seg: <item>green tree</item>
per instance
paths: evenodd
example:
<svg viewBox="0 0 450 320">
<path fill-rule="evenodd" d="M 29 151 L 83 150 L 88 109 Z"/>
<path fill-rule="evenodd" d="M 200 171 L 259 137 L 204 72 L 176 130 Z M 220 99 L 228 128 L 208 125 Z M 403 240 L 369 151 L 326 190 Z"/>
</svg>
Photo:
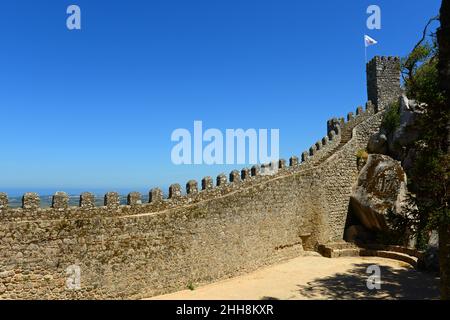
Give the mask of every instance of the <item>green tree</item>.
<svg viewBox="0 0 450 320">
<path fill-rule="evenodd" d="M 448 115 L 450 107 L 449 105 L 450 101 L 450 0 L 443 0 L 440 12 L 440 19 L 441 25 L 438 31 L 439 61 L 438 67 L 439 73 L 439 81 L 440 89 L 443 93 L 444 99 L 444 106 L 446 106 L 447 114 L 447 137 L 444 136 L 444 142 L 446 139 L 447 155 L 447 182 L 448 184 L 448 163 L 450 151 L 450 120 Z M 441 285 L 441 295 L 442 299 L 450 300 L 450 224 L 448 221 L 448 195 L 449 189 L 447 184 L 447 196 L 446 200 L 447 220 L 439 225 L 440 249 Z"/>
<path fill-rule="evenodd" d="M 448 103 L 449 83 L 449 31 L 449 0 L 444 0 L 440 16 L 430 20 L 425 29 L 422 37 L 409 56 L 402 60 L 402 72 L 406 92 L 409 97 L 424 103 L 422 116 L 418 120 L 421 134 L 414 146 L 418 153 L 410 178 L 412 189 L 416 196 L 411 198 L 415 205 L 410 207 L 410 212 L 412 224 L 411 231 L 415 232 L 420 247 L 427 240 L 425 235 L 428 230 L 439 230 L 439 254 L 441 278 L 441 299 L 450 299 L 450 216 L 449 203 L 450 189 L 449 122 L 449 107 Z M 427 30 L 432 21 L 441 19 L 441 27 L 437 34 L 431 34 L 431 44 L 427 39 Z"/>
</svg>

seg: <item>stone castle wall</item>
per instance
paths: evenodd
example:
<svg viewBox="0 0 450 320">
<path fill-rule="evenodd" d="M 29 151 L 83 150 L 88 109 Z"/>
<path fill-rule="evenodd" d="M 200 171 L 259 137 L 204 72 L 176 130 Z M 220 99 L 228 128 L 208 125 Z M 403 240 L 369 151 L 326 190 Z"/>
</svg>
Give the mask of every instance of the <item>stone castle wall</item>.
<svg viewBox="0 0 450 320">
<path fill-rule="evenodd" d="M 139 193 L 128 194 L 128 205 L 120 205 L 118 193 L 111 192 L 105 195 L 104 206 L 96 208 L 93 194 L 81 194 L 79 207 L 70 207 L 67 194 L 61 192 L 54 195 L 51 209 L 40 208 L 40 197 L 31 192 L 24 195 L 22 208 L 8 208 L 8 196 L 0 193 L 0 299 L 127 299 L 147 297 L 184 289 L 190 284 L 199 285 L 245 273 L 276 262 L 301 255 L 304 250 L 315 250 L 319 244 L 342 240 L 351 192 L 358 173 L 356 152 L 366 147 L 369 137 L 379 129 L 384 110 L 368 102 L 364 111 L 361 106 L 347 116 L 347 120 L 334 118 L 327 122 L 327 135 L 302 154 L 263 167 L 256 166 L 218 176 L 215 184 L 211 177 L 204 178 L 200 186 L 193 179 L 187 183 L 185 195 L 179 184 L 171 185 L 166 199 L 160 189 L 150 190 L 148 203 L 143 204 Z M 72 265 L 80 269 L 80 288 L 68 288 L 67 283 Z M 271 175 L 261 174 L 275 167 L 279 170 Z M 377 71 L 368 64 L 368 73 L 378 75 Z M 396 82 L 388 79 L 382 86 Z"/>
<path fill-rule="evenodd" d="M 398 101 L 398 97 L 401 95 L 400 80 L 400 59 L 397 57 L 376 57 L 367 64 L 367 81 L 368 99 L 373 102 L 376 108 L 376 111 L 380 111 L 386 109 L 391 104 Z"/>
<path fill-rule="evenodd" d="M 357 109 L 357 115 L 349 114 L 347 123 L 340 120 L 328 134 L 299 158 L 291 157 L 288 167 L 285 160 L 280 160 L 278 173 L 271 176 L 260 175 L 260 167 L 230 173 L 230 183 L 225 175 L 220 175 L 214 187 L 210 177 L 204 178 L 201 191 L 193 180 L 187 183 L 187 194 L 183 195 L 179 184 L 171 185 L 168 199 L 163 199 L 160 189 L 151 190 L 149 204 L 139 204 L 140 194 L 130 193 L 127 206 L 119 206 L 117 193 L 107 193 L 104 207 L 94 207 L 92 194 L 83 194 L 80 198 L 80 207 L 68 207 L 67 194 L 61 193 L 55 194 L 52 208 L 45 209 L 39 208 L 39 197 L 34 194 L 25 194 L 21 209 L 8 208 L 6 195 L 0 196 L 0 298 L 54 299 L 69 298 L 141 298 L 183 289 L 190 284 L 198 285 L 248 272 L 263 266 L 300 255 L 304 249 L 312 250 L 320 243 L 342 239 L 350 193 L 357 174 L 356 153 L 359 148 L 364 148 L 371 133 L 376 132 L 381 119 L 380 114 L 374 114 L 373 108 L 369 103 L 367 110 Z M 68 266 L 79 265 L 81 272 L 81 290 L 68 290 L 66 286 Z M 342 142 L 344 132 L 352 132 L 353 136 L 348 142 Z"/>
</svg>

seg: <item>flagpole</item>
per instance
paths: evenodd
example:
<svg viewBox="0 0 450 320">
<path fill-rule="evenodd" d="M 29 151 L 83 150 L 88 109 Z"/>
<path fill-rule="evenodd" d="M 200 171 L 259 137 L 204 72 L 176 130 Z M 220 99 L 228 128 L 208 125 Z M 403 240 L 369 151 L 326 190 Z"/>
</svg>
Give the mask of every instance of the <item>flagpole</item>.
<svg viewBox="0 0 450 320">
<path fill-rule="evenodd" d="M 370 46 L 378 43 L 377 41 L 367 35 L 365 35 L 365 55 L 366 65 L 367 63 L 367 48 Z"/>
<path fill-rule="evenodd" d="M 366 40 L 366 35 L 364 35 L 364 39 L 365 55 L 365 64 L 367 64 L 367 48 L 368 46 Z"/>
<path fill-rule="evenodd" d="M 365 62 L 367 65 L 367 46 L 365 43 Z"/>
<path fill-rule="evenodd" d="M 366 35 L 364 35 L 364 40 L 365 54 L 365 64 L 367 64 L 367 50 L 366 39 Z"/>
</svg>

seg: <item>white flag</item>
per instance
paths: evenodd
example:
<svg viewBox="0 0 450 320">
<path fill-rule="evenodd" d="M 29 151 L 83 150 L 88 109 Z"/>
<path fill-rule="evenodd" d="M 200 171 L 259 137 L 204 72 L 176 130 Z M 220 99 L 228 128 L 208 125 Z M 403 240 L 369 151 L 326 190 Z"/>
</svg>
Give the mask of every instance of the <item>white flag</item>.
<svg viewBox="0 0 450 320">
<path fill-rule="evenodd" d="M 374 45 L 378 43 L 378 42 L 369 36 L 367 35 L 364 36 L 365 42 L 365 46 L 368 47 L 372 45 Z"/>
</svg>

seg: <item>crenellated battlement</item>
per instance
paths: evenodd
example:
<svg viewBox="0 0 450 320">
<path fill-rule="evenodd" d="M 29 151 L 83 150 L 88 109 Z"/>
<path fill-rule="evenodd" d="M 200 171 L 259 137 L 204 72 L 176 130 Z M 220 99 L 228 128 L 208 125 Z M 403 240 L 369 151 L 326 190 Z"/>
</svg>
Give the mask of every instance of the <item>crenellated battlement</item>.
<svg viewBox="0 0 450 320">
<path fill-rule="evenodd" d="M 64 192 L 58 192 L 53 196 L 51 208 L 40 208 L 41 200 L 37 193 L 27 193 L 23 196 L 21 208 L 8 208 L 8 196 L 4 193 L 0 193 L 0 220 L 10 218 L 17 219 L 21 217 L 25 219 L 55 219 L 66 210 L 74 217 L 95 214 L 94 210 L 103 215 L 127 215 L 131 212 L 154 212 L 188 204 L 211 200 L 239 190 L 250 187 L 262 182 L 288 175 L 296 174 L 300 171 L 309 169 L 332 155 L 342 143 L 342 133 L 351 131 L 355 126 L 374 114 L 373 106 L 370 101 L 366 105 L 365 111 L 361 106 L 357 107 L 355 113 L 349 112 L 346 118 L 332 118 L 327 123 L 327 134 L 310 147 L 307 151 L 302 152 L 300 156 L 291 156 L 288 162 L 284 159 L 279 160 L 274 164 L 278 167 L 275 175 L 266 175 L 261 173 L 266 169 L 273 169 L 274 163 L 258 165 L 240 170 L 234 170 L 227 175 L 223 173 L 219 174 L 214 181 L 211 177 L 202 178 L 200 190 L 196 180 L 191 180 L 187 182 L 184 190 L 179 183 L 175 183 L 170 186 L 165 198 L 163 191 L 159 188 L 154 188 L 149 191 L 147 204 L 142 201 L 142 195 L 138 192 L 132 192 L 127 195 L 126 205 L 120 205 L 120 195 L 116 192 L 108 192 L 103 197 L 103 206 L 96 206 L 96 198 L 94 194 L 88 192 L 82 193 L 79 197 L 78 206 L 69 206 L 69 195 Z"/>
<path fill-rule="evenodd" d="M 374 65 L 385 62 L 391 62 L 398 63 L 400 62 L 400 58 L 397 56 L 376 56 L 367 63 L 369 65 Z"/>
<path fill-rule="evenodd" d="M 342 240 L 350 197 L 358 170 L 356 151 L 366 147 L 370 136 L 379 130 L 383 115 L 381 102 L 397 93 L 396 89 L 389 91 L 394 82 L 393 65 L 397 64 L 397 58 L 379 58 L 368 63 L 368 73 L 381 78 L 370 80 L 375 89 L 382 88 L 374 93 L 379 100 L 350 112 L 345 116 L 328 120 L 326 134 L 301 153 L 269 164 L 256 165 L 201 179 L 201 189 L 197 180 L 189 180 L 183 186 L 177 183 L 172 184 L 165 194 L 159 187 L 148 191 L 148 201 L 138 192 L 129 192 L 124 205 L 117 191 L 105 193 L 101 207 L 96 204 L 96 196 L 87 192 L 80 195 L 78 205 L 74 206 L 65 192 L 57 192 L 52 199 L 50 208 L 41 208 L 41 197 L 35 193 L 27 193 L 23 195 L 21 208 L 10 208 L 7 194 L 0 193 L 0 299 L 119 299 L 142 298 L 184 289 L 189 284 L 199 285 L 241 274 L 287 259 L 300 256 L 304 250 L 315 250 L 318 244 Z M 74 265 L 81 270 L 81 287 L 75 290 L 66 287 L 68 272 Z M 377 69 L 387 65 L 389 73 Z"/>
<path fill-rule="evenodd" d="M 281 159 L 275 163 L 234 170 L 228 174 L 219 174 L 215 179 L 209 176 L 202 179 L 200 189 L 196 180 L 190 180 L 185 185 L 185 190 L 177 183 L 171 185 L 166 195 L 158 188 L 150 189 L 148 203 L 142 202 L 142 195 L 136 192 L 128 193 L 126 205 L 121 205 L 118 193 L 109 191 L 103 198 L 103 206 L 95 206 L 95 196 L 91 193 L 82 193 L 79 198 L 79 206 L 70 206 L 67 193 L 58 192 L 54 195 L 51 208 L 40 208 L 40 197 L 33 192 L 23 195 L 22 208 L 9 208 L 7 195 L 0 192 L 0 246 L 3 256 L 0 260 L 0 272 L 9 272 L 0 282 L 8 284 L 8 290 L 0 292 L 0 298 L 20 297 L 25 298 L 139 298 L 184 289 L 189 282 L 199 284 L 221 279 L 299 255 L 305 250 L 314 250 L 318 243 L 325 243 L 342 237 L 351 189 L 357 170 L 356 151 L 367 144 L 369 136 L 378 130 L 383 115 L 373 113 L 372 105 L 368 103 L 365 111 L 358 107 L 353 117 L 335 119 L 327 122 L 327 134 L 299 156 L 292 156 L 288 161 Z M 66 269 L 73 264 L 80 266 L 82 274 L 82 289 L 75 291 L 65 289 Z M 12 280 L 17 275 L 24 280 L 29 273 L 36 279 L 33 291 L 24 289 L 29 282 Z M 279 170 L 273 175 L 263 175 L 266 168 L 271 170 L 275 164 Z"/>
<path fill-rule="evenodd" d="M 371 100 L 375 106 L 377 112 L 385 109 L 391 104 L 396 101 L 401 94 L 400 81 L 400 61 L 399 57 L 381 57 L 377 56 L 367 63 L 367 84 L 368 100 Z"/>
</svg>

